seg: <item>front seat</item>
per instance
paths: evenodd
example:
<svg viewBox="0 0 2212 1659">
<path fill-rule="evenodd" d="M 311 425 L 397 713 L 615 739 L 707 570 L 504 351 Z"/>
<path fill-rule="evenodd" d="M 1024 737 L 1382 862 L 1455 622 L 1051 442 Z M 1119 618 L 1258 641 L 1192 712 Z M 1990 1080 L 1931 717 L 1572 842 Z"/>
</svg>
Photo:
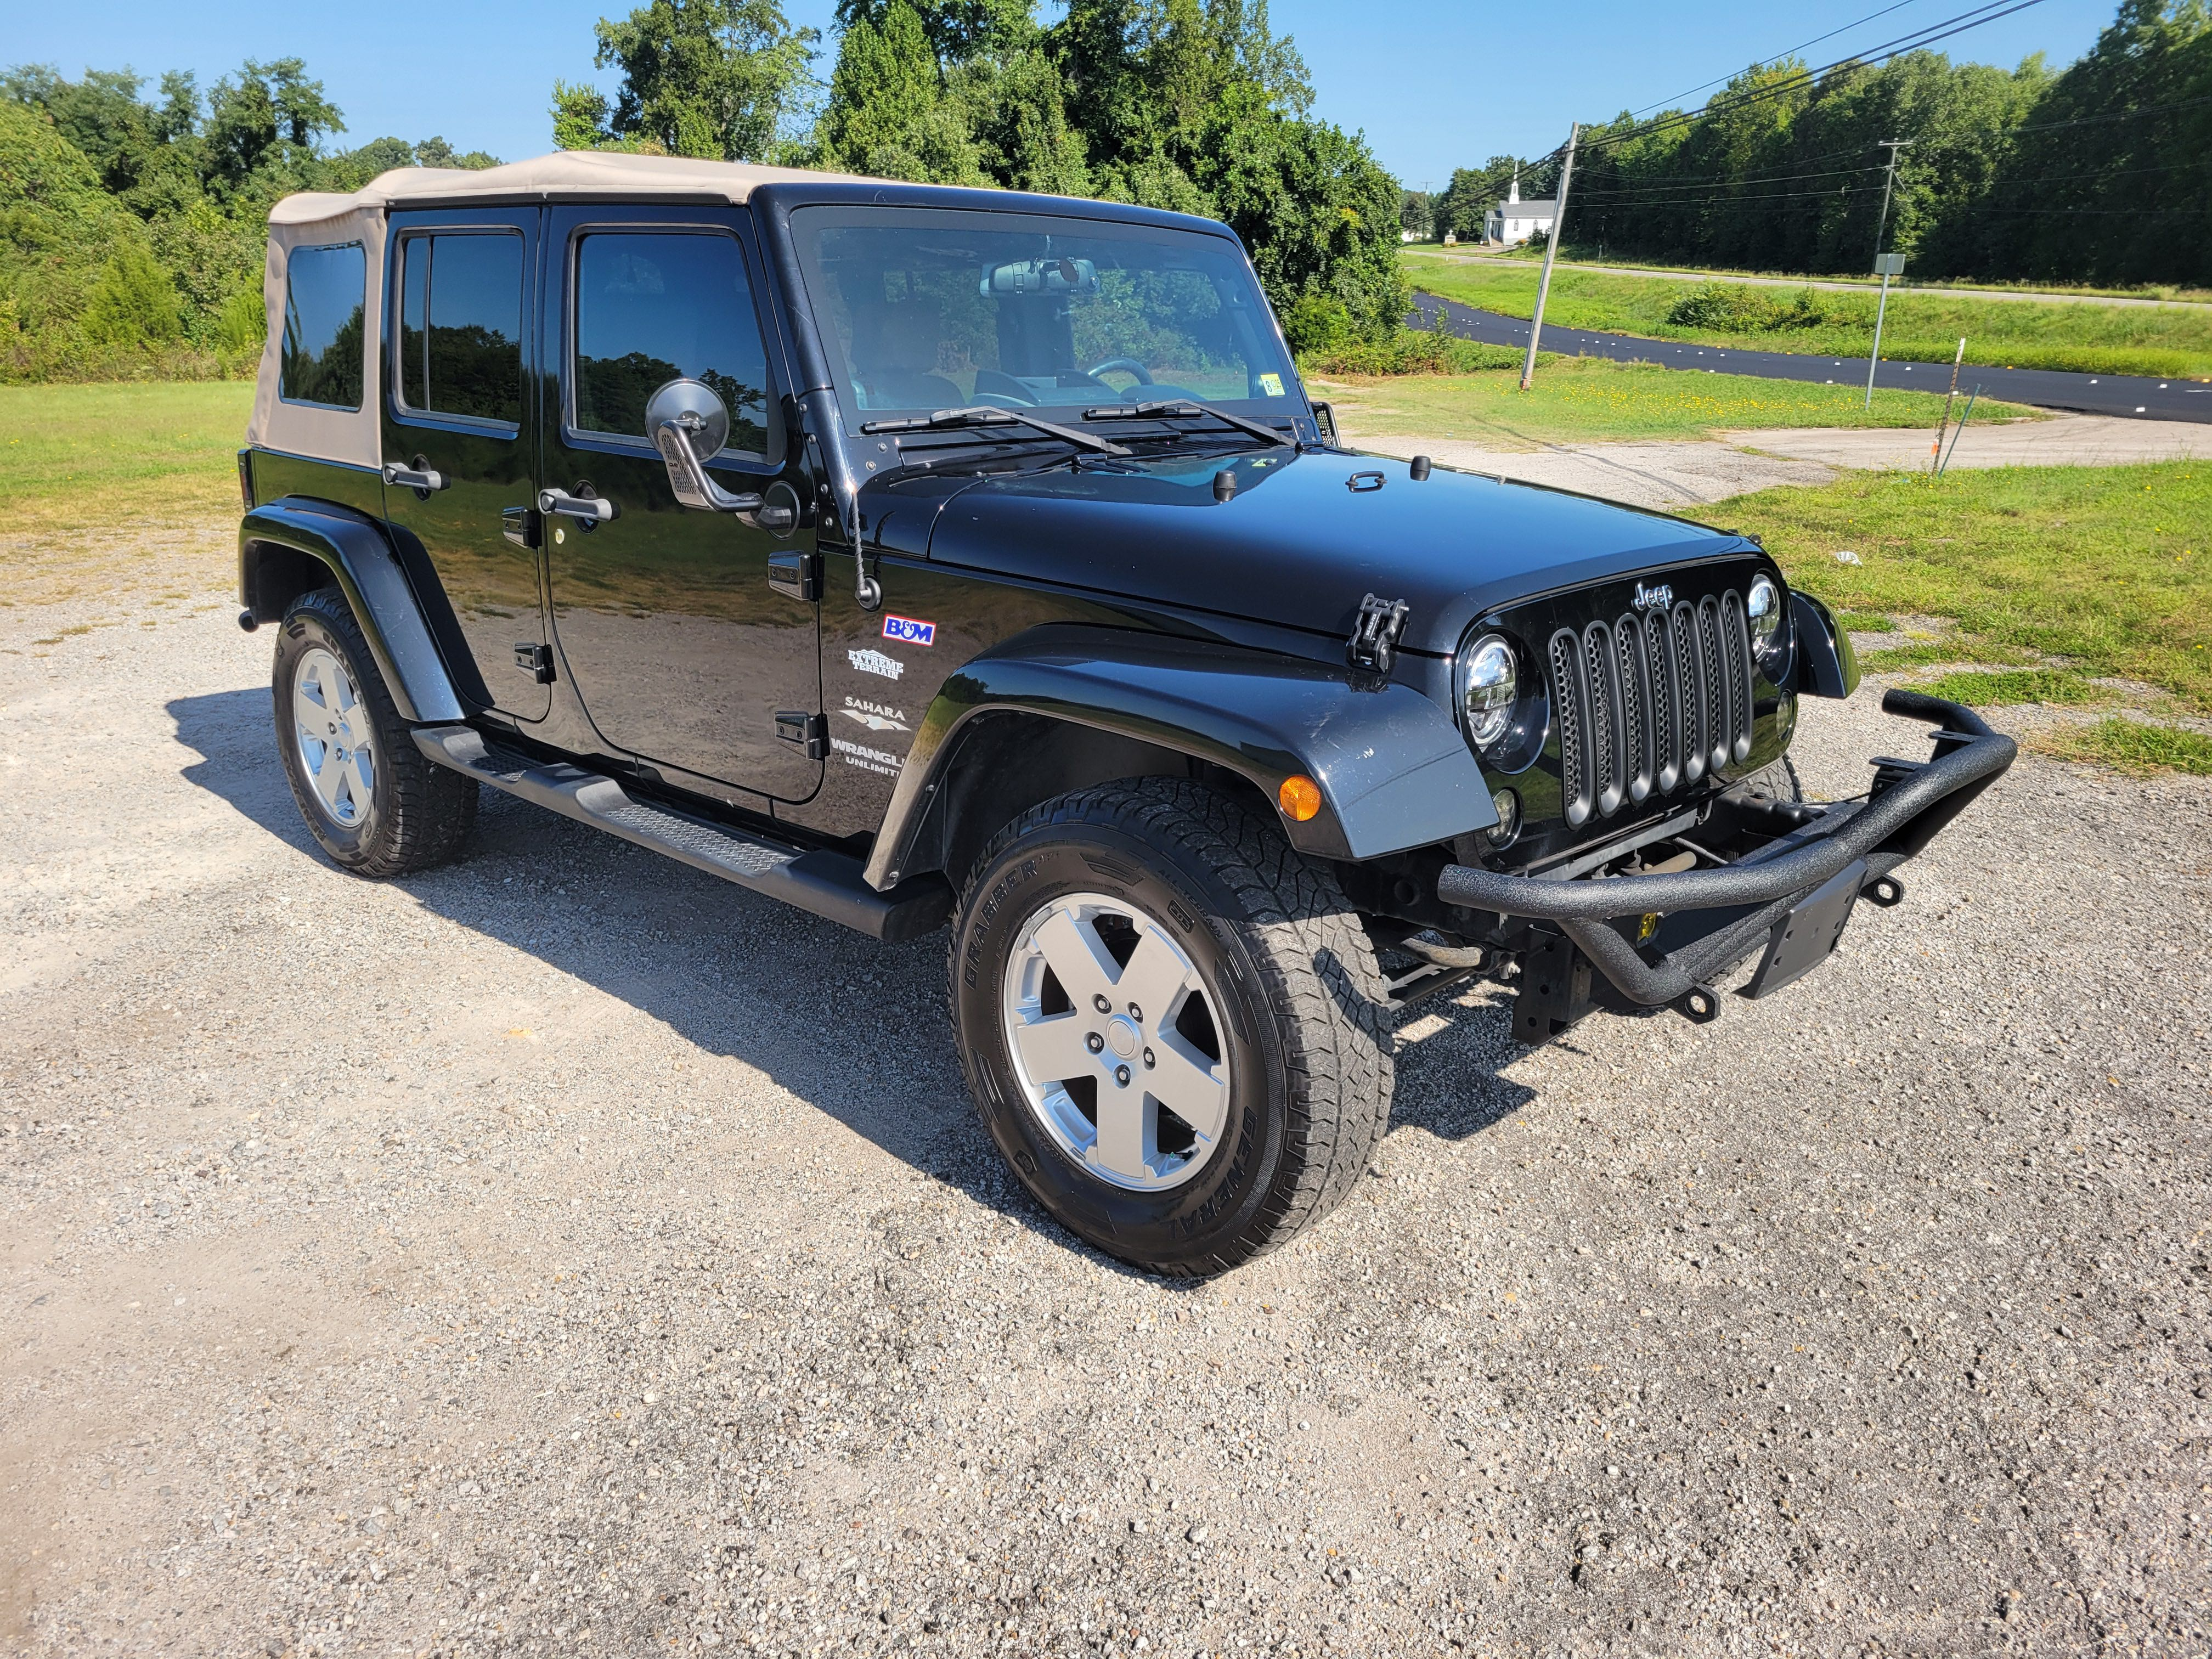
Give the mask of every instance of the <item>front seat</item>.
<svg viewBox="0 0 2212 1659">
<path fill-rule="evenodd" d="M 933 372 L 945 331 L 938 308 L 918 300 L 874 306 L 856 315 L 850 360 L 861 405 L 872 409 L 945 409 L 961 404 L 963 395 L 954 382 Z"/>
</svg>

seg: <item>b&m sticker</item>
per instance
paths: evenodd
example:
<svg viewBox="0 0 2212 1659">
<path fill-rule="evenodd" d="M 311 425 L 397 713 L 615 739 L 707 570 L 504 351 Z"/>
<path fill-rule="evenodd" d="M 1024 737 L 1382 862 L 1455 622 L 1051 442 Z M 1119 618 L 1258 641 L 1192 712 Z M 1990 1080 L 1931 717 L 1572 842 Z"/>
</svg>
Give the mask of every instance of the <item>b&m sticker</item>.
<svg viewBox="0 0 2212 1659">
<path fill-rule="evenodd" d="M 932 622 L 908 618 L 888 614 L 884 619 L 882 632 L 883 637 L 922 647 L 933 646 L 935 624 Z"/>
</svg>

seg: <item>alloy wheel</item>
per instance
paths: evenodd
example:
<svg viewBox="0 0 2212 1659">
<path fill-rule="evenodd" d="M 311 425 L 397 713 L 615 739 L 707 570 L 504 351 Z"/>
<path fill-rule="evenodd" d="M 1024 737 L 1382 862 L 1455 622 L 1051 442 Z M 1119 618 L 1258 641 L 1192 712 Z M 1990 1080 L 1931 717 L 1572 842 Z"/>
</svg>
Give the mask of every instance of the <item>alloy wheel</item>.
<svg viewBox="0 0 2212 1659">
<path fill-rule="evenodd" d="M 336 654 L 319 645 L 303 652 L 293 681 L 293 715 L 299 757 L 319 809 L 334 823 L 344 829 L 358 828 L 368 813 L 373 797 L 377 767 L 369 716 L 351 675 Z"/>
<path fill-rule="evenodd" d="M 1003 1014 L 1009 1054 L 1029 1108 L 1065 1152 L 1100 1180 L 1125 1188 L 1156 1191 L 1179 1186 L 1197 1174 L 1222 1138 L 1228 1119 L 1231 1083 L 1217 1009 L 1194 963 L 1164 926 L 1124 900 L 1076 892 L 1054 899 L 1028 919 L 1014 942 L 1002 983 Z"/>
</svg>

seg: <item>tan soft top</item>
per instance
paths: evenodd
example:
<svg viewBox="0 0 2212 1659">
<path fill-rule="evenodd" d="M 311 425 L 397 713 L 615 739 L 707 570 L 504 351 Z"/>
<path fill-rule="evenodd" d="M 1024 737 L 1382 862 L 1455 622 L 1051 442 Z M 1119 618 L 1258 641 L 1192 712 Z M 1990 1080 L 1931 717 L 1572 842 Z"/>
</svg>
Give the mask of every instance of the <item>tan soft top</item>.
<svg viewBox="0 0 2212 1659">
<path fill-rule="evenodd" d="M 829 179 L 870 183 L 854 175 L 688 158 L 601 152 L 560 152 L 481 170 L 410 167 L 384 172 L 360 191 L 349 193 L 301 192 L 282 198 L 269 214 L 271 226 L 317 223 L 358 212 L 448 202 L 574 199 L 611 195 L 717 199 L 742 205 L 755 188 L 771 182 Z"/>
<path fill-rule="evenodd" d="M 304 192 L 285 197 L 271 209 L 264 289 L 269 331 L 247 432 L 249 444 L 372 468 L 381 463 L 378 405 L 386 216 L 391 210 L 428 205 L 650 198 L 743 204 L 759 185 L 779 181 L 877 182 L 849 175 L 696 159 L 596 152 L 561 152 L 483 170 L 411 167 L 387 171 L 354 193 Z M 281 345 L 284 327 L 289 258 L 295 248 L 360 244 L 366 271 L 363 312 L 364 399 L 359 410 L 346 410 L 284 401 L 280 395 Z"/>
</svg>

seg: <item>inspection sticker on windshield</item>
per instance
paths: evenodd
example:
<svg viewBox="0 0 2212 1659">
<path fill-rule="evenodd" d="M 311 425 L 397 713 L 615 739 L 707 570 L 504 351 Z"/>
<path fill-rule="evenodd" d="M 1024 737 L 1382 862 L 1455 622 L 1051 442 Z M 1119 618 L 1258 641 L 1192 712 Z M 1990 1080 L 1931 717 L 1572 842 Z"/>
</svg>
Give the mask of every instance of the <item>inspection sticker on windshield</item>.
<svg viewBox="0 0 2212 1659">
<path fill-rule="evenodd" d="M 1258 385 L 1266 396 L 1272 398 L 1279 398 L 1285 395 L 1284 384 L 1279 374 L 1273 373 L 1262 373 L 1256 377 Z"/>
<path fill-rule="evenodd" d="M 935 625 L 933 622 L 922 621 L 888 614 L 884 619 L 882 632 L 883 637 L 925 647 L 933 646 Z"/>
</svg>

